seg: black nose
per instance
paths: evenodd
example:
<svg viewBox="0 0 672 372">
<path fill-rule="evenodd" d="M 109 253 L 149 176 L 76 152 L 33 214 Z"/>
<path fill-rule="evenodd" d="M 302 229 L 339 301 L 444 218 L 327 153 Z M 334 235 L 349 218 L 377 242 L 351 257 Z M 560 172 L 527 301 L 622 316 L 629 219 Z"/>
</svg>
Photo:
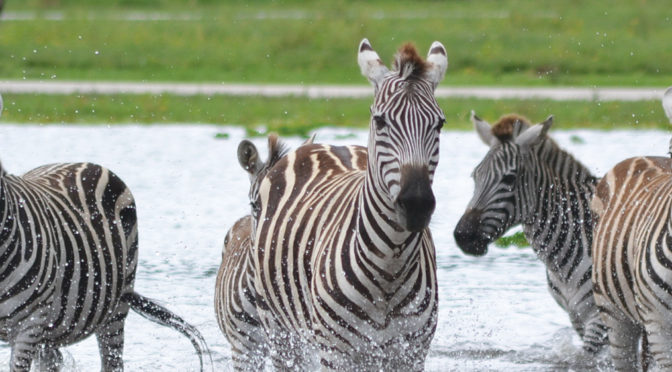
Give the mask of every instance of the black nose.
<svg viewBox="0 0 672 372">
<path fill-rule="evenodd" d="M 423 168 L 409 168 L 404 170 L 402 178 L 402 187 L 396 201 L 399 216 L 401 221 L 405 223 L 407 230 L 414 232 L 420 231 L 428 226 L 435 208 L 436 202 L 431 186 L 427 169 Z"/>
<path fill-rule="evenodd" d="M 485 237 L 480 228 L 480 222 L 481 212 L 474 210 L 468 210 L 459 221 L 454 231 L 454 237 L 458 246 L 465 254 L 477 256 L 481 256 L 487 253 L 488 244 L 490 243 L 489 239 Z"/>
</svg>

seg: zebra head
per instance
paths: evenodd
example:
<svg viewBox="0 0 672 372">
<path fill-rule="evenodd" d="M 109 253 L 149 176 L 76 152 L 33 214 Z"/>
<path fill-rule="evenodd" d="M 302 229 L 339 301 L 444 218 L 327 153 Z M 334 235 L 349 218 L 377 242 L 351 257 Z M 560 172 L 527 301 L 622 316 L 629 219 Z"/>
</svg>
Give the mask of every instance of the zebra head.
<svg viewBox="0 0 672 372">
<path fill-rule="evenodd" d="M 266 174 L 288 151 L 284 143 L 280 140 L 276 134 L 271 134 L 268 138 L 268 155 L 267 160 L 263 162 L 256 147 L 251 141 L 244 139 L 239 145 L 237 151 L 237 155 L 239 163 L 243 169 L 247 172 L 250 179 L 250 189 L 248 194 L 250 201 L 252 211 L 252 215 L 255 219 L 255 224 L 261 208 L 258 192 L 261 181 Z"/>
<path fill-rule="evenodd" d="M 371 108 L 370 133 L 368 147 L 368 182 L 372 182 L 380 198 L 396 216 L 396 221 L 403 229 L 413 232 L 421 231 L 428 226 L 435 207 L 435 198 L 431 188 L 434 172 L 439 160 L 439 135 L 446 118 L 435 100 L 434 90 L 443 78 L 448 64 L 446 51 L 443 45 L 436 41 L 430 47 L 427 60 L 421 59 L 412 43 L 402 46 L 396 56 L 393 69 L 389 71 L 365 38 L 359 45 L 358 61 L 362 74 L 373 84 L 375 92 L 374 102 Z"/>
<path fill-rule="evenodd" d="M 490 148 L 484 159 L 477 165 L 472 174 L 475 185 L 474 194 L 454 231 L 455 241 L 464 253 L 478 256 L 486 254 L 488 244 L 499 238 L 511 227 L 522 222 L 523 208 L 527 208 L 532 192 L 528 189 L 534 184 L 527 179 L 534 163 L 531 159 L 537 155 L 531 150 L 546 139 L 546 134 L 553 121 L 552 116 L 542 123 L 531 127 L 525 118 L 515 115 L 504 116 L 493 126 L 478 117 L 472 112 L 471 119 L 480 138 Z"/>
</svg>

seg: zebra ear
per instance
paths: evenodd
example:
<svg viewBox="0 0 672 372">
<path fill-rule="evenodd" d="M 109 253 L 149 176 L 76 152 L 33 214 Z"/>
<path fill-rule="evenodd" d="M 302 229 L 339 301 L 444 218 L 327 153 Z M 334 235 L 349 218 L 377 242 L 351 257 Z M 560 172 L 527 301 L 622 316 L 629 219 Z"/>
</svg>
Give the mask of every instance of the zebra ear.
<svg viewBox="0 0 672 372">
<path fill-rule="evenodd" d="M 435 89 L 441 80 L 443 80 L 448 64 L 447 53 L 445 48 L 439 41 L 434 41 L 430 47 L 427 58 L 427 61 L 430 66 L 426 73 L 426 77 L 433 85 Z"/>
<path fill-rule="evenodd" d="M 378 55 L 373 49 L 367 38 L 365 38 L 360 42 L 358 52 L 358 62 L 362 75 L 364 76 L 377 88 L 389 70 L 384 64 Z"/>
<path fill-rule="evenodd" d="M 519 135 L 515 139 L 515 143 L 520 146 L 529 148 L 542 142 L 546 138 L 546 134 L 548 130 L 553 123 L 553 116 L 551 114 L 544 122 L 535 125 L 526 130 Z"/>
<path fill-rule="evenodd" d="M 492 133 L 491 125 L 487 122 L 478 117 L 472 109 L 470 118 L 479 137 L 486 145 L 491 147 L 496 144 L 498 140 Z"/>
<path fill-rule="evenodd" d="M 672 124 L 672 86 L 665 91 L 665 92 L 662 99 L 662 105 L 665 113 L 670 123 Z M 0 99 L 0 103 L 1 105 L 1 101 Z"/>
<path fill-rule="evenodd" d="M 250 175 L 255 175 L 258 169 L 262 165 L 259 160 L 259 155 L 256 147 L 250 140 L 244 140 L 239 144 L 237 152 L 238 160 L 242 168 L 246 170 Z"/>
</svg>

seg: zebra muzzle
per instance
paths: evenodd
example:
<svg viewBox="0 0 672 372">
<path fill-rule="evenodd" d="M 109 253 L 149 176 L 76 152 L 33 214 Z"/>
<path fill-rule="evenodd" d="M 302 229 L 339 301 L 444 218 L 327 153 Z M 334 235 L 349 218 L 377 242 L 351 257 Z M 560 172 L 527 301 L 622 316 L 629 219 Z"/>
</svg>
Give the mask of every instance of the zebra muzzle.
<svg viewBox="0 0 672 372">
<path fill-rule="evenodd" d="M 404 167 L 402 170 L 402 176 L 401 189 L 395 203 L 400 224 L 409 231 L 414 232 L 419 232 L 428 226 L 435 208 L 436 202 L 432 189 L 428 171 L 426 167 Z"/>
<path fill-rule="evenodd" d="M 454 238 L 459 248 L 466 254 L 476 256 L 486 255 L 490 239 L 483 234 L 480 221 L 482 212 L 475 210 L 468 210 L 460 219 L 454 231 Z"/>
</svg>

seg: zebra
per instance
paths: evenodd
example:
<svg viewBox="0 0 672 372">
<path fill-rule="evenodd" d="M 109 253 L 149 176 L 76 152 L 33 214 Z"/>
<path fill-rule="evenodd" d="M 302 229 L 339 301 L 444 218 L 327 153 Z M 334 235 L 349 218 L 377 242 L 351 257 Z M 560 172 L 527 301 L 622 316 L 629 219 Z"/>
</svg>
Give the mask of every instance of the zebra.
<svg viewBox="0 0 672 372">
<path fill-rule="evenodd" d="M 661 370 L 672 369 L 672 281 L 672 158 L 651 156 L 626 159 L 613 167 L 598 184 L 591 206 L 597 216 L 592 249 L 594 270 L 592 276 L 596 302 L 609 332 L 610 351 L 616 371 L 628 371 L 637 369 L 639 344 L 641 339 L 641 368 L 646 371 L 652 358 Z"/>
<path fill-rule="evenodd" d="M 203 369 L 203 353 L 210 353 L 198 330 L 170 311 L 134 291 L 134 282 L 138 260 L 138 235 L 136 205 L 130 190 L 118 176 L 102 166 L 91 163 L 62 163 L 40 166 L 19 177 L 9 174 L 0 166 L 0 294 L 0 339 L 11 345 L 10 371 L 28 371 L 36 357 L 42 370 L 53 371 L 60 369 L 62 358 L 59 348 L 82 340 L 94 333 L 97 338 L 103 371 L 119 371 L 123 369 L 124 321 L 130 309 L 159 324 L 171 327 L 188 337 L 196 350 Z"/>
<path fill-rule="evenodd" d="M 251 185 L 249 197 L 252 205 L 252 214 L 238 219 L 226 234 L 220 267 L 216 278 L 215 291 L 215 312 L 220 330 L 224 333 L 232 348 L 233 366 L 235 370 L 258 371 L 263 370 L 268 351 L 256 307 L 256 293 L 254 285 L 254 265 L 252 253 L 252 243 L 255 215 L 258 219 L 258 182 L 275 163 L 287 153 L 286 148 L 273 133 L 268 140 L 269 154 L 267 162 L 260 162 L 259 154 L 253 143 L 243 139 L 238 148 L 238 159 L 240 164 L 249 174 Z M 312 143 L 311 138 L 307 143 Z"/>
<path fill-rule="evenodd" d="M 447 69 L 447 53 L 442 44 L 434 41 L 425 61 L 410 43 L 399 48 L 392 71 L 385 66 L 366 38 L 358 47 L 358 62 L 362 73 L 374 86 L 375 97 L 372 105 L 368 146 L 333 146 L 311 143 L 303 145 L 283 156 L 259 179 L 256 199 L 252 199 L 251 260 L 248 267 L 253 270 L 256 314 L 238 308 L 248 320 L 238 331 L 241 339 L 250 334 L 263 334 L 264 347 L 276 370 L 303 370 L 321 368 L 325 370 L 421 370 L 436 328 L 438 299 L 434 244 L 428 227 L 436 202 L 431 187 L 439 156 L 439 137 L 445 118 L 434 97 L 434 91 Z M 228 266 L 227 270 L 245 270 Z"/>
<path fill-rule="evenodd" d="M 609 327 L 608 336 L 611 354 L 616 370 L 624 371 L 635 370 L 639 364 L 645 372 L 653 359 L 659 368 L 666 370 L 672 369 L 672 310 L 672 212 L 672 159 L 665 157 L 632 157 L 622 161 L 609 170 L 597 185 L 595 194 L 591 202 L 591 208 L 597 217 L 592 246 L 594 270 L 592 276 L 595 299 L 605 324 Z M 672 124 L 672 86 L 663 95 L 662 106 L 668 119 Z M 672 139 L 667 153 L 672 155 Z"/>
<path fill-rule="evenodd" d="M 591 271 L 590 245 L 592 240 L 593 218 L 589 205 L 598 179 L 592 175 L 588 169 L 548 137 L 547 133 L 553 122 L 552 116 L 540 124 L 531 126 L 528 120 L 516 114 L 505 115 L 493 126 L 481 119 L 472 110 L 471 119 L 480 138 L 490 149 L 483 160 L 477 165 L 472 174 L 475 184 L 474 194 L 465 211 L 454 230 L 455 241 L 464 253 L 477 256 L 486 254 L 488 245 L 515 225 L 522 224 L 524 233 L 536 254 L 545 265 L 549 290 L 556 301 L 568 313 L 572 326 L 582 338 L 584 350 L 590 353 L 597 353 L 606 344 L 606 329 L 601 320 L 593 298 Z"/>
</svg>

